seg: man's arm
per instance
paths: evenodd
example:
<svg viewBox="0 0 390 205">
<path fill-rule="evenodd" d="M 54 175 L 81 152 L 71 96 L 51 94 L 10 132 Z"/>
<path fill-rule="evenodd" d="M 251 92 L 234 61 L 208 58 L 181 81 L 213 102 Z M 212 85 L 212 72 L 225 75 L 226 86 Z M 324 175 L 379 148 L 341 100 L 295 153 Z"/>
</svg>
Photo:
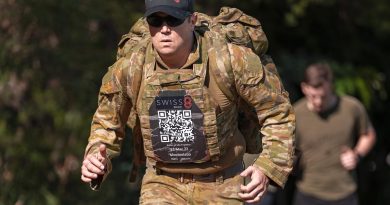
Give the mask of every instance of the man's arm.
<svg viewBox="0 0 390 205">
<path fill-rule="evenodd" d="M 354 149 L 354 152 L 361 157 L 363 157 L 367 155 L 368 153 L 373 147 L 376 141 L 376 134 L 375 130 L 371 125 L 368 129 L 367 133 L 365 134 L 360 135 L 358 142 Z"/>
<path fill-rule="evenodd" d="M 84 159 L 82 169 L 82 181 L 87 182 L 93 182 L 90 187 L 95 190 L 99 188 L 100 184 L 105 178 L 111 170 L 111 158 L 120 154 L 121 144 L 125 135 L 124 130 L 131 106 L 131 102 L 128 98 L 125 90 L 126 86 L 125 78 L 122 71 L 125 59 L 119 59 L 114 65 L 110 67 L 108 71 L 103 78 L 101 87 L 99 93 L 98 107 L 93 117 L 91 128 L 91 132 L 88 140 L 88 144 L 85 151 Z M 102 152 L 106 156 L 100 156 Z M 103 150 L 102 145 L 104 145 L 104 152 Z"/>
<path fill-rule="evenodd" d="M 292 168 L 293 161 L 295 134 L 295 116 L 287 92 L 285 91 L 274 64 L 270 58 L 264 66 L 257 55 L 251 52 L 249 48 L 231 46 L 232 60 L 233 68 L 235 76 L 237 89 L 242 98 L 252 105 L 256 110 L 261 129 L 263 150 L 259 157 L 253 164 L 258 167 L 276 184 L 283 187 Z"/>
<path fill-rule="evenodd" d="M 360 159 L 368 154 L 368 153 L 373 147 L 376 141 L 376 136 L 375 129 L 370 125 L 367 131 L 367 133 L 363 134 L 360 135 L 356 145 L 353 149 L 349 148 L 343 148 L 340 158 L 342 164 L 347 170 L 351 170 L 355 169 Z"/>
<path fill-rule="evenodd" d="M 287 93 L 284 89 L 274 65 L 271 60 L 267 65 L 263 66 L 259 57 L 248 48 L 229 45 L 234 73 L 236 82 L 235 82 L 237 90 L 241 97 L 255 108 L 259 121 L 261 129 L 260 131 L 263 136 L 263 151 L 255 161 L 253 166 L 248 167 L 241 175 L 251 177 L 251 182 L 247 185 L 240 188 L 244 193 L 240 193 L 240 197 L 246 200 L 246 202 L 251 203 L 260 200 L 269 182 L 276 184 L 283 187 L 292 168 L 293 160 L 295 133 L 295 116 Z"/>
</svg>

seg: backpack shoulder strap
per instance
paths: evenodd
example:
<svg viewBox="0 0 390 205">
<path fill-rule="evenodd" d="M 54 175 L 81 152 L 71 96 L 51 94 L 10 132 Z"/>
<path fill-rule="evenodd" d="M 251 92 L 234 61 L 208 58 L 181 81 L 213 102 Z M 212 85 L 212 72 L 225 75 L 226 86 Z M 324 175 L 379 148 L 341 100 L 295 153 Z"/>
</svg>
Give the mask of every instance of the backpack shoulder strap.
<svg viewBox="0 0 390 205">
<path fill-rule="evenodd" d="M 231 63 L 230 54 L 228 47 L 228 43 L 225 38 L 216 32 L 210 31 L 205 33 L 205 38 L 209 47 L 208 51 L 210 68 L 210 73 L 214 78 L 219 88 L 226 96 L 230 101 L 235 102 L 237 98 L 237 92 L 235 86 L 234 75 Z"/>
<path fill-rule="evenodd" d="M 146 50 L 150 41 L 150 38 L 144 38 L 139 40 L 137 44 L 132 47 L 130 51 L 128 48 L 126 55 L 124 55 L 125 58 L 129 58 L 127 67 L 123 71 L 127 83 L 126 86 L 127 93 L 130 99 L 132 104 L 132 108 L 128 117 L 127 124 L 132 130 L 133 156 L 133 165 L 129 173 L 129 182 L 135 182 L 140 168 L 142 164 L 145 164 L 146 160 L 143 149 L 143 142 L 139 118 L 136 110 L 137 102 L 141 85 L 143 73 L 143 67 L 145 62 L 146 54 Z"/>
<path fill-rule="evenodd" d="M 253 154 L 259 154 L 262 148 L 261 146 L 260 127 L 256 112 L 255 112 L 253 107 L 247 103 L 244 99 L 240 97 L 236 89 L 235 84 L 235 78 L 232 65 L 228 42 L 222 40 L 217 41 L 216 35 L 214 38 L 209 40 L 209 57 L 210 71 L 211 75 L 213 75 L 218 87 L 226 96 L 231 102 L 236 103 L 238 111 L 238 128 L 243 135 L 245 139 L 246 143 L 246 152 Z M 205 38 L 208 39 L 211 35 Z"/>
<path fill-rule="evenodd" d="M 134 108 L 136 105 L 136 103 L 139 91 L 141 84 L 143 72 L 143 68 L 145 61 L 146 49 L 150 42 L 150 38 L 146 38 L 139 41 L 138 44 L 133 47 L 132 48 L 124 57 L 129 59 L 125 62 L 129 65 L 126 65 L 126 69 L 123 70 L 124 76 L 126 76 L 127 86 L 126 84 L 127 93 L 130 99 L 133 106 Z"/>
</svg>

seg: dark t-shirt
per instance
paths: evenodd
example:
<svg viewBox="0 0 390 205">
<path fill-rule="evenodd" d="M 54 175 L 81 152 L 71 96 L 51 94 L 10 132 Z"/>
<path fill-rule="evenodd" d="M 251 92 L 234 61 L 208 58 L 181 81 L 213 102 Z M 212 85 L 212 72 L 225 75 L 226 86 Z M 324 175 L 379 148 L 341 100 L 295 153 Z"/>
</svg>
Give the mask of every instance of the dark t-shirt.
<svg viewBox="0 0 390 205">
<path fill-rule="evenodd" d="M 352 172 L 348 171 L 341 165 L 340 158 L 341 151 L 343 146 L 353 148 L 360 135 L 366 134 L 370 123 L 368 116 L 363 106 L 357 99 L 348 96 L 338 97 L 336 105 L 323 113 L 318 113 L 310 111 L 307 107 L 307 99 L 302 99 L 295 104 L 294 107 L 296 114 L 296 125 L 297 145 L 302 153 L 301 163 L 302 173 L 302 178 L 297 183 L 298 188 L 301 192 L 326 200 L 335 200 L 340 199 L 352 193 L 356 190 L 356 183 L 353 177 Z"/>
</svg>

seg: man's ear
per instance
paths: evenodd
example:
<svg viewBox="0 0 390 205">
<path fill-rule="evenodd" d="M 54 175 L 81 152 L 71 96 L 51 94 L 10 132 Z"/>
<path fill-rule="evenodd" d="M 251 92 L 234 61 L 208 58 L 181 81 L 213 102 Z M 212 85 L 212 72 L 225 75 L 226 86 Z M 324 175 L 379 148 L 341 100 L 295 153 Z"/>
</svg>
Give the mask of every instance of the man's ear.
<svg viewBox="0 0 390 205">
<path fill-rule="evenodd" d="M 300 84 L 302 93 L 305 95 L 307 94 L 307 90 L 309 85 L 303 82 Z"/>
<path fill-rule="evenodd" d="M 197 14 L 195 13 L 193 13 L 190 18 L 191 23 L 193 27 L 193 30 L 195 26 L 197 21 Z"/>
</svg>

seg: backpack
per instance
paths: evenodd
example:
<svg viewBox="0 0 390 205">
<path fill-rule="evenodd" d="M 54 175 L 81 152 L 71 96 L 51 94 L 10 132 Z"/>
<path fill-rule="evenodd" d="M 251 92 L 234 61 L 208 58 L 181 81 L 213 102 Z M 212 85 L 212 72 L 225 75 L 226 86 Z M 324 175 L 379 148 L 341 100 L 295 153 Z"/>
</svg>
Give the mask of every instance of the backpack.
<svg viewBox="0 0 390 205">
<path fill-rule="evenodd" d="M 251 48 L 261 59 L 265 70 L 278 76 L 276 68 L 270 57 L 264 54 L 268 48 L 268 41 L 259 21 L 236 8 L 222 7 L 218 16 L 212 17 L 202 13 L 197 13 L 198 19 L 195 26 L 195 30 L 202 34 L 208 31 L 212 31 L 225 39 L 225 43 L 231 43 Z M 219 88 L 227 97 L 231 101 L 236 103 L 239 111 L 238 116 L 238 128 L 245 138 L 246 142 L 246 152 L 252 154 L 259 154 L 261 151 L 261 138 L 259 122 L 254 108 L 241 98 L 239 96 L 234 88 L 234 75 L 230 64 L 222 70 L 217 66 L 210 66 L 210 69 L 219 71 L 210 73 L 214 75 L 219 75 L 215 79 Z M 134 182 L 139 171 L 141 165 L 145 164 L 146 160 L 143 149 L 143 142 L 139 119 L 134 105 L 128 118 L 127 125 L 132 129 L 133 155 L 133 165 L 130 171 L 129 181 Z M 125 56 L 133 51 L 134 47 L 138 45 L 140 41 L 150 38 L 150 34 L 148 28 L 145 18 L 140 18 L 133 26 L 127 34 L 123 35 L 118 45 L 117 59 Z M 139 77 L 133 81 L 134 96 L 138 96 L 141 80 Z M 216 59 L 220 54 L 215 53 L 209 53 L 211 59 L 212 54 Z M 226 75 L 220 75 L 222 73 L 226 73 Z"/>
</svg>

